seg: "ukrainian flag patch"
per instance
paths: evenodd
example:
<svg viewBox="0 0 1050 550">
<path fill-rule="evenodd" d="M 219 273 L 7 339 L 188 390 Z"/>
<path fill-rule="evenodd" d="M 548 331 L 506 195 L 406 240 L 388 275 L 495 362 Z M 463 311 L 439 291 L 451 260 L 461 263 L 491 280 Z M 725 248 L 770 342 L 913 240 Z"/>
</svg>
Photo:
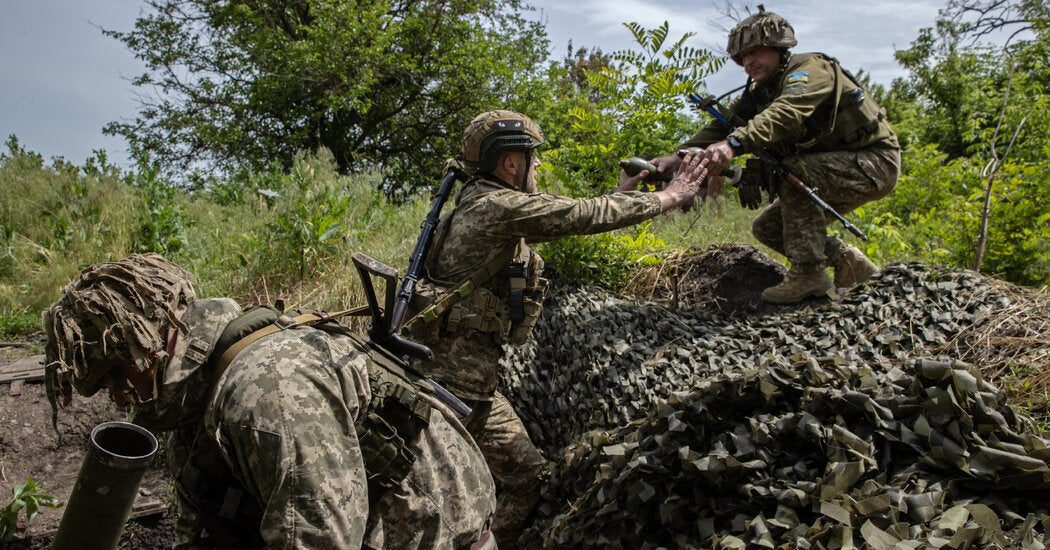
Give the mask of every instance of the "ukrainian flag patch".
<svg viewBox="0 0 1050 550">
<path fill-rule="evenodd" d="M 795 83 L 803 82 L 808 82 L 808 71 L 798 71 L 788 75 L 786 83 L 788 84 Z"/>
</svg>

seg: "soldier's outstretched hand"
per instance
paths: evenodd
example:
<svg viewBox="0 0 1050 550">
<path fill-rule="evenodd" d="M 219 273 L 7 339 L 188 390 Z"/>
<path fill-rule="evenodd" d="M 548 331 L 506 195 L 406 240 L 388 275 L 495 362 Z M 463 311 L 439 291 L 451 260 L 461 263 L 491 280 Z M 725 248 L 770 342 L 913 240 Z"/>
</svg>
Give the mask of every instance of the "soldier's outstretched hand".
<svg viewBox="0 0 1050 550">
<path fill-rule="evenodd" d="M 707 168 L 709 160 L 701 154 L 690 152 L 683 159 L 677 175 L 667 186 L 661 193 L 661 206 L 664 211 L 682 204 L 692 199 L 699 191 L 708 174 Z"/>
</svg>

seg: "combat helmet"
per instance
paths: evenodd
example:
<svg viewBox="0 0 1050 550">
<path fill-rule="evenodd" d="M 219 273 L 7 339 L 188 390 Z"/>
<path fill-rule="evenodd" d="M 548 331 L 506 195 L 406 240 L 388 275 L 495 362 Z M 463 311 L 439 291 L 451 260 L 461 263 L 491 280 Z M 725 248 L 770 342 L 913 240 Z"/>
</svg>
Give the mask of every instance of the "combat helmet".
<svg viewBox="0 0 1050 550">
<path fill-rule="evenodd" d="M 544 144 L 545 138 L 539 125 L 528 116 L 509 110 L 493 110 L 481 114 L 474 118 L 465 130 L 460 152 L 461 157 L 467 171 L 471 173 L 484 174 L 494 170 L 500 153 L 518 151 L 527 153 Z"/>
<path fill-rule="evenodd" d="M 792 26 L 782 17 L 772 12 L 766 12 L 764 5 L 759 4 L 759 13 L 750 16 L 741 21 L 730 31 L 728 39 L 727 50 L 730 56 L 738 65 L 742 64 L 742 55 L 747 49 L 758 46 L 764 46 L 783 49 L 790 49 L 798 44 Z"/>
<path fill-rule="evenodd" d="M 98 264 L 86 269 L 62 290 L 63 296 L 43 313 L 43 323 L 47 338 L 45 350 L 45 379 L 48 398 L 54 410 L 60 397 L 64 405 L 70 401 L 73 388 L 82 395 L 92 395 L 101 388 L 103 376 L 123 364 L 131 364 L 141 373 L 168 359 L 166 348 L 168 326 L 184 330 L 185 326 L 177 319 L 176 310 L 196 299 L 191 275 L 175 264 L 156 254 L 134 254 L 123 260 Z"/>
</svg>

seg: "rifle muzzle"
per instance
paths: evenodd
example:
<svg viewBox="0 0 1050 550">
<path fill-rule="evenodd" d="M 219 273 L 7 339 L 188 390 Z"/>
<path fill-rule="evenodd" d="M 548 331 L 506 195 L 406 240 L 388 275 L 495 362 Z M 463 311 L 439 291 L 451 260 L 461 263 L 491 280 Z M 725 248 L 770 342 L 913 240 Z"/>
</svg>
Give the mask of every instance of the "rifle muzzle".
<svg viewBox="0 0 1050 550">
<path fill-rule="evenodd" d="M 158 441 L 151 432 L 137 425 L 125 422 L 105 422 L 95 427 L 89 436 L 86 454 L 73 490 L 65 507 L 64 513 L 52 546 L 53 550 L 80 549 L 116 549 L 123 528 L 130 515 L 142 476 L 158 448 Z"/>
</svg>

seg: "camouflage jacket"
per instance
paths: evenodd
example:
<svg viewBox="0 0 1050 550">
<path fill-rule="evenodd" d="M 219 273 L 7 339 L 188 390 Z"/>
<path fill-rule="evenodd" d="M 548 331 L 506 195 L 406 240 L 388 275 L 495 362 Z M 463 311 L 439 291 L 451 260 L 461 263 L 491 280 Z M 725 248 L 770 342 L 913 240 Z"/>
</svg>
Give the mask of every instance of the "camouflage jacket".
<svg viewBox="0 0 1050 550">
<path fill-rule="evenodd" d="M 237 355 L 211 391 L 202 366 L 226 324 L 241 313 L 236 303 L 227 299 L 195 301 L 182 318 L 190 330 L 178 338 L 171 362 L 158 377 L 161 402 L 168 404 L 158 415 L 182 421 L 169 442 L 169 458 L 180 508 L 178 526 L 180 548 L 237 546 L 355 548 L 447 548 L 460 547 L 475 540 L 495 508 L 494 485 L 479 449 L 450 410 L 426 397 L 433 410 L 430 421 L 411 448 L 417 458 L 407 478 L 395 488 L 370 496 L 354 422 L 371 401 L 367 370 L 375 367 L 350 338 L 306 327 L 285 330 L 252 343 Z"/>
<path fill-rule="evenodd" d="M 752 82 L 746 91 L 730 105 L 729 119 L 738 128 L 731 134 L 740 141 L 743 151 L 752 153 L 771 146 L 785 156 L 803 152 L 821 152 L 880 147 L 899 148 L 898 142 L 880 106 L 834 59 L 820 53 L 792 54 L 772 75 L 760 82 Z M 704 147 L 727 138 L 731 133 L 715 120 L 686 142 L 681 147 Z"/>
<path fill-rule="evenodd" d="M 524 304 L 526 320 L 519 322 L 511 321 L 506 299 L 509 291 L 507 277 L 496 276 L 481 288 L 475 290 L 433 323 L 410 323 L 409 335 L 429 345 L 434 353 L 434 360 L 416 362 L 416 368 L 440 381 L 462 398 L 477 400 L 491 399 L 498 382 L 498 363 L 504 343 L 525 343 L 540 312 L 546 281 L 542 279 L 543 261 L 527 244 L 571 235 L 599 233 L 631 225 L 658 215 L 661 211 L 659 199 L 653 194 L 641 192 L 615 193 L 591 199 L 576 199 L 549 194 L 520 192 L 501 182 L 484 179 L 473 179 L 465 184 L 457 196 L 454 209 L 442 221 L 426 263 L 427 274 L 420 292 L 422 303 L 414 303 L 410 315 L 418 312 L 481 267 L 501 257 L 511 258 L 525 266 L 527 274 Z"/>
</svg>

